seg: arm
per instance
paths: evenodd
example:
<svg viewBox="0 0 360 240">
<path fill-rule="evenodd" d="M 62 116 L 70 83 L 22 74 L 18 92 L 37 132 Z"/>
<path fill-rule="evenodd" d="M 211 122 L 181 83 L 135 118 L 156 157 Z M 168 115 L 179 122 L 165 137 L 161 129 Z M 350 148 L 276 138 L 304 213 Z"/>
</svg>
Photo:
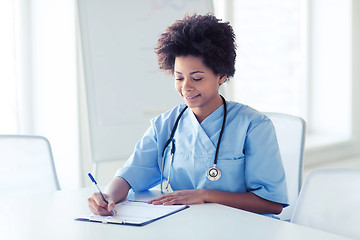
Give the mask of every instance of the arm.
<svg viewBox="0 0 360 240">
<path fill-rule="evenodd" d="M 121 177 L 117 177 L 112 180 L 107 188 L 105 195 L 108 201 L 108 204 L 104 201 L 99 193 L 93 193 L 88 199 L 88 203 L 90 210 L 94 213 L 98 215 L 112 215 L 111 210 L 113 210 L 115 206 L 116 203 L 121 201 L 125 199 L 127 195 L 130 188 L 131 188 L 129 184 L 122 178 Z"/>
<path fill-rule="evenodd" d="M 250 192 L 242 193 L 236 193 L 207 189 L 195 189 L 193 190 L 188 190 L 176 191 L 172 193 L 162 196 L 153 200 L 149 201 L 149 203 L 156 204 L 162 204 L 166 205 L 177 204 L 191 204 L 212 203 L 216 203 L 240 209 L 256 213 L 263 214 L 280 214 L 283 208 L 283 204 L 269 201 L 258 196 Z"/>
<path fill-rule="evenodd" d="M 244 210 L 261 214 L 280 214 L 283 208 L 282 204 L 270 201 L 260 197 L 255 194 L 250 192 L 244 193 L 238 193 L 224 192 L 215 190 L 211 190 L 205 189 L 206 194 L 205 196 L 206 202 L 219 203 L 228 206 Z"/>
<path fill-rule="evenodd" d="M 133 153 L 128 160 L 124 167 L 120 168 L 116 173 L 116 177 L 110 182 L 104 194 L 108 200 L 108 205 L 102 199 L 99 193 L 93 193 L 88 199 L 88 205 L 92 212 L 98 215 L 112 215 L 110 210 L 114 210 L 115 204 L 125 199 L 131 186 L 136 191 L 140 191 L 151 187 L 151 183 L 156 183 L 156 179 L 154 180 L 153 176 L 160 175 L 157 167 L 157 143 L 156 134 L 153 122 L 145 133 L 143 137 L 136 145 Z"/>
</svg>

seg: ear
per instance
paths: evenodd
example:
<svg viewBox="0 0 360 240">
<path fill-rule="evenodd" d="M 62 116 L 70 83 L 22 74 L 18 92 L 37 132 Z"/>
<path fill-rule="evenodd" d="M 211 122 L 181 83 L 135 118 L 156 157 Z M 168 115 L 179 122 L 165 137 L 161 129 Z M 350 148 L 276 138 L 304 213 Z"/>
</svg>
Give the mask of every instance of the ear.
<svg viewBox="0 0 360 240">
<path fill-rule="evenodd" d="M 227 79 L 227 75 L 219 75 L 219 80 L 218 81 L 219 85 L 223 84 L 226 80 Z"/>
</svg>

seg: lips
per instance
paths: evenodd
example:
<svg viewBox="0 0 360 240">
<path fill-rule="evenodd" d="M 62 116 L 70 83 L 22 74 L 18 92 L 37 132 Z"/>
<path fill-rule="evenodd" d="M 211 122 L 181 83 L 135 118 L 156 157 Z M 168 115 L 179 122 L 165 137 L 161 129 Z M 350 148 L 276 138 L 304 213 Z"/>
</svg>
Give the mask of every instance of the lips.
<svg viewBox="0 0 360 240">
<path fill-rule="evenodd" d="M 195 99 L 200 96 L 200 94 L 192 96 L 183 96 L 186 98 L 184 99 L 191 100 Z"/>
</svg>

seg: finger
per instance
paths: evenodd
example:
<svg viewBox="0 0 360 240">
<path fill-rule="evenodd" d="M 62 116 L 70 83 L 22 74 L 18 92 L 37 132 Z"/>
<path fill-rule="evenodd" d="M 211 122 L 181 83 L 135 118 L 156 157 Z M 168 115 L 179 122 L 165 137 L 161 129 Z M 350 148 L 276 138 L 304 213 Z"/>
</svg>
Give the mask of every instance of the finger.
<svg viewBox="0 0 360 240">
<path fill-rule="evenodd" d="M 151 203 L 156 205 L 161 204 L 169 198 L 169 196 L 165 195 L 163 196 L 162 196 L 158 198 L 151 200 Z"/>
<path fill-rule="evenodd" d="M 100 207 L 97 209 L 98 215 L 105 216 L 112 216 L 113 215 L 111 211 L 109 212 L 108 210 L 101 207 Z"/>
<path fill-rule="evenodd" d="M 163 205 L 173 205 L 177 204 L 177 200 L 175 199 L 171 199 L 171 200 L 164 202 Z"/>
<path fill-rule="evenodd" d="M 94 209 L 96 208 L 93 206 L 97 206 L 97 204 L 92 196 L 88 198 L 88 204 L 89 208 Z"/>
<path fill-rule="evenodd" d="M 159 201 L 156 201 L 152 204 L 157 205 L 161 205 L 159 204 L 165 205 L 166 203 L 173 204 L 174 200 L 176 202 L 177 197 L 175 196 L 167 196 L 163 198 L 158 200 Z"/>
<path fill-rule="evenodd" d="M 98 193 L 93 193 L 91 196 L 91 197 L 96 203 L 98 205 L 104 208 L 108 208 L 107 207 L 108 204 L 103 200 L 102 196 Z"/>
<path fill-rule="evenodd" d="M 91 211 L 92 212 L 97 215 L 101 215 L 102 216 L 106 215 L 106 212 L 105 214 L 104 209 L 95 205 L 94 207 L 94 205 L 90 205 L 89 207 Z"/>
<path fill-rule="evenodd" d="M 159 205 L 163 203 L 164 199 L 161 199 L 157 200 L 153 200 L 149 203 L 155 205 Z"/>
<path fill-rule="evenodd" d="M 114 201 L 111 200 L 110 199 L 107 207 L 107 209 L 110 213 L 113 209 L 114 211 L 115 205 L 116 205 Z"/>
<path fill-rule="evenodd" d="M 154 202 L 158 202 L 165 198 L 166 197 L 168 196 L 166 195 L 161 196 L 159 197 L 148 201 L 147 203 L 152 204 L 154 204 Z"/>
<path fill-rule="evenodd" d="M 151 201 L 150 204 L 157 205 L 163 204 L 159 201 L 155 200 L 153 201 Z"/>
<path fill-rule="evenodd" d="M 112 215 L 110 210 L 110 212 L 106 209 L 96 204 L 96 203 L 93 199 L 89 198 L 89 207 L 92 212 L 98 215 L 104 216 L 111 215 Z"/>
<path fill-rule="evenodd" d="M 109 215 L 113 215 L 111 211 L 113 209 L 109 210 L 108 208 L 108 204 L 104 201 L 103 200 L 100 194 L 96 193 L 94 193 L 88 199 L 88 203 L 90 210 L 94 213 L 98 215 L 106 216 Z M 115 203 L 111 200 L 111 201 L 113 204 L 114 205 L 110 207 L 114 208 L 115 207 Z"/>
</svg>

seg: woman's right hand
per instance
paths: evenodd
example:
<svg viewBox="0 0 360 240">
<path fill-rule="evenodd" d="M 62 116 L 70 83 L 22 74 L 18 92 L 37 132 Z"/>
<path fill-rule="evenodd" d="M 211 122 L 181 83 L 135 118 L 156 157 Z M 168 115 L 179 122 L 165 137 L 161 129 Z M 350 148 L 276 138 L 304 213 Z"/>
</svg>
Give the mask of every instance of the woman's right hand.
<svg viewBox="0 0 360 240">
<path fill-rule="evenodd" d="M 108 203 L 105 202 L 100 194 L 101 193 L 95 192 L 88 198 L 88 205 L 91 211 L 96 214 L 98 215 L 105 216 L 109 216 L 113 215 L 112 210 L 114 210 L 115 206 L 115 202 L 113 200 L 108 194 L 104 194 L 108 201 Z"/>
</svg>

